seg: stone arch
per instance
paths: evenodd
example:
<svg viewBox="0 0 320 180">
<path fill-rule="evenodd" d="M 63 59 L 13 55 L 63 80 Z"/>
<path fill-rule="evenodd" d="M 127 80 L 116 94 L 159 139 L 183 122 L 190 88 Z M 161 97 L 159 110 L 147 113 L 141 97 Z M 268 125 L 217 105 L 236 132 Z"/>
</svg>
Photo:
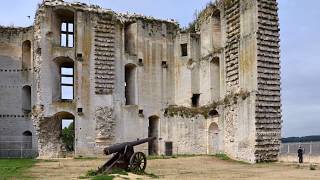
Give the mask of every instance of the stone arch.
<svg viewBox="0 0 320 180">
<path fill-rule="evenodd" d="M 22 90 L 22 110 L 26 113 L 27 113 L 31 112 L 31 86 L 27 85 L 23 87 Z"/>
<path fill-rule="evenodd" d="M 66 145 L 63 140 L 62 133 L 63 120 L 68 119 L 73 120 L 74 124 L 75 122 L 75 116 L 71 113 L 66 111 L 62 111 L 57 113 L 50 117 L 46 118 L 41 122 L 40 122 L 39 143 L 39 153 L 40 157 L 54 158 L 59 157 L 66 157 L 68 153 Z M 72 156 L 73 154 L 74 153 L 70 154 Z"/>
<path fill-rule="evenodd" d="M 149 155 L 157 155 L 159 151 L 158 139 L 160 127 L 159 129 L 160 124 L 159 126 L 160 121 L 158 120 L 161 119 L 157 116 L 155 115 L 148 117 L 149 122 L 148 131 L 148 137 L 156 137 L 156 140 L 153 141 L 148 143 L 148 151 Z"/>
<path fill-rule="evenodd" d="M 75 141 L 75 119 L 74 115 L 68 112 L 60 112 L 55 115 L 56 116 L 57 116 L 59 120 L 60 122 L 61 120 L 61 127 L 60 125 L 61 131 L 61 139 L 64 147 L 62 148 L 68 152 L 72 152 L 74 151 Z M 70 132 L 66 134 L 65 133 L 65 129 L 70 129 L 66 132 Z"/>
<path fill-rule="evenodd" d="M 31 52 L 31 41 L 27 40 L 23 42 L 22 45 L 22 67 L 23 69 L 28 68 L 32 67 L 31 66 L 32 53 Z"/>
<path fill-rule="evenodd" d="M 209 111 L 209 116 L 214 118 L 215 117 L 219 117 L 219 112 L 215 109 L 213 109 Z"/>
<path fill-rule="evenodd" d="M 63 118 L 70 119 L 75 119 L 75 116 L 73 115 L 74 114 L 66 111 L 62 111 L 57 113 L 53 116 L 61 119 Z"/>
<path fill-rule="evenodd" d="M 32 136 L 32 133 L 29 131 L 25 131 L 24 133 L 23 131 L 23 136 L 28 136 L 26 137 L 31 136 Z"/>
<path fill-rule="evenodd" d="M 137 100 L 136 91 L 137 93 L 137 66 L 134 64 L 130 63 L 125 65 L 125 97 L 126 105 L 135 105 Z"/>
<path fill-rule="evenodd" d="M 219 147 L 220 135 L 219 128 L 217 123 L 214 122 L 210 124 L 208 131 L 208 144 L 209 154 L 217 154 L 219 151 Z"/>
</svg>

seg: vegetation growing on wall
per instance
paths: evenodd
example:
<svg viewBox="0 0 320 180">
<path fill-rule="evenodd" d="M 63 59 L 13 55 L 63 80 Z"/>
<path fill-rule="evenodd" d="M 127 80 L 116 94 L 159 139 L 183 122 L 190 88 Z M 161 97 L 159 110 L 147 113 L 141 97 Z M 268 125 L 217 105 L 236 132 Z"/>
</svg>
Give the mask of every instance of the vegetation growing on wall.
<svg viewBox="0 0 320 180">
<path fill-rule="evenodd" d="M 242 90 L 240 90 L 240 91 L 236 93 L 232 93 L 227 95 L 222 99 L 216 102 L 211 103 L 211 104 L 199 107 L 195 107 L 175 106 L 170 106 L 164 110 L 164 115 L 167 117 L 181 116 L 182 117 L 189 118 L 194 117 L 198 115 L 202 115 L 203 117 L 208 118 L 210 117 L 210 112 L 217 109 L 220 106 L 224 106 L 226 107 L 231 105 L 236 104 L 240 101 L 246 100 L 245 99 L 250 96 L 250 92 Z"/>
<path fill-rule="evenodd" d="M 194 33 L 198 31 L 198 28 L 200 24 L 207 20 L 208 17 L 213 17 L 211 16 L 216 15 L 220 13 L 215 4 L 216 3 L 210 2 L 209 2 L 203 10 L 199 12 L 197 11 L 195 11 L 194 16 L 194 20 L 190 23 L 189 24 L 185 30 L 185 31 L 190 33 Z"/>
</svg>

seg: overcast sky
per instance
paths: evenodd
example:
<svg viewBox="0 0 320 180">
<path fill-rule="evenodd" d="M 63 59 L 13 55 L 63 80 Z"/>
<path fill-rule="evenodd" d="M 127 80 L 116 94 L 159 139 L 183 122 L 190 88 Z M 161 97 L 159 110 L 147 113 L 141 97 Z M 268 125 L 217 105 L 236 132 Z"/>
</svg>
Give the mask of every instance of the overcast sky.
<svg viewBox="0 0 320 180">
<path fill-rule="evenodd" d="M 320 61 L 318 57 L 320 53 L 320 12 L 318 8 L 320 7 L 320 0 L 278 0 L 279 4 L 279 9 L 281 29 L 281 42 L 282 82 L 283 126 L 283 137 L 291 136 L 320 135 Z M 176 19 L 181 25 L 185 26 L 193 19 L 193 15 L 196 10 L 202 9 L 209 0 L 82 0 L 81 2 L 97 4 L 105 8 L 109 8 L 119 12 L 134 12 L 165 19 Z M 5 0 L 1 2 L 0 11 L 0 25 L 6 25 L 27 26 L 32 24 L 37 3 L 42 0 Z M 31 20 L 26 17 L 31 15 Z"/>
</svg>

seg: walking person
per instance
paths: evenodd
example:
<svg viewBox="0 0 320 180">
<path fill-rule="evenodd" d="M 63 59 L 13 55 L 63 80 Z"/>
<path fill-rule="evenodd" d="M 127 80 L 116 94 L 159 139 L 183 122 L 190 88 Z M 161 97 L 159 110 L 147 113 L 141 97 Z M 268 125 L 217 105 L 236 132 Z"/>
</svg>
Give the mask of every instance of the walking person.
<svg viewBox="0 0 320 180">
<path fill-rule="evenodd" d="M 299 162 L 300 164 L 303 163 L 303 157 L 304 151 L 300 145 L 299 148 L 297 152 L 298 154 Z"/>
</svg>

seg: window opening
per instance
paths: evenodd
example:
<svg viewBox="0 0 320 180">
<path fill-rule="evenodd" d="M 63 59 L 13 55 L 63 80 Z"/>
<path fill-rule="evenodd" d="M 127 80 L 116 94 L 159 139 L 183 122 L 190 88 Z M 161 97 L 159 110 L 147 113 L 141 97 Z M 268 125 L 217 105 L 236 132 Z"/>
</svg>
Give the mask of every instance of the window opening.
<svg viewBox="0 0 320 180">
<path fill-rule="evenodd" d="M 67 47 L 71 48 L 74 47 L 74 24 L 70 22 L 63 22 L 61 25 L 61 46 L 63 47 Z"/>
<path fill-rule="evenodd" d="M 61 99 L 64 100 L 73 100 L 74 98 L 74 71 L 73 67 L 67 66 L 61 66 Z"/>
<path fill-rule="evenodd" d="M 188 45 L 186 44 L 181 44 L 181 56 L 184 56 L 182 57 L 187 56 L 188 56 Z"/>
<path fill-rule="evenodd" d="M 192 99 L 191 97 L 192 102 L 192 106 L 194 107 L 198 107 L 199 105 L 200 94 L 193 94 Z"/>
</svg>

